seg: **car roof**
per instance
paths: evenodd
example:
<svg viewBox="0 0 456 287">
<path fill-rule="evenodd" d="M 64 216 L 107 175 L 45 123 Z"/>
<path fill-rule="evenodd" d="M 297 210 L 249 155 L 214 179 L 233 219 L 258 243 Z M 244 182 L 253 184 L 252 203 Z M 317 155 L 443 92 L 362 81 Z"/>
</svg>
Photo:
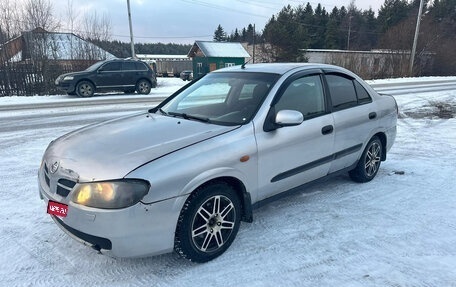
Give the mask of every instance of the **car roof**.
<svg viewBox="0 0 456 287">
<path fill-rule="evenodd" d="M 327 70 L 338 71 L 343 73 L 347 73 L 352 74 L 347 70 L 337 66 L 325 64 L 315 63 L 260 63 L 258 64 L 246 64 L 244 67 L 240 65 L 221 69 L 213 71 L 217 73 L 222 72 L 252 72 L 271 73 L 278 74 L 282 75 L 290 71 L 295 70 L 301 70 L 322 69 Z"/>
<path fill-rule="evenodd" d="M 136 62 L 145 62 L 139 59 L 131 58 L 115 58 L 113 59 L 109 59 L 102 61 L 105 62 L 129 62 L 127 61 Z"/>
</svg>

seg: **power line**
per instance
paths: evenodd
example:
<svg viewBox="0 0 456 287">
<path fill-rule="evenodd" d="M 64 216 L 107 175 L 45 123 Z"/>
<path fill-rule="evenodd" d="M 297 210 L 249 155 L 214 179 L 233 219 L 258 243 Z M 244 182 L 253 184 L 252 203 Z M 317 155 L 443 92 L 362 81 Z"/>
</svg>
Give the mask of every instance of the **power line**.
<svg viewBox="0 0 456 287">
<path fill-rule="evenodd" d="M 181 0 L 179 1 L 191 4 L 194 4 L 211 8 L 225 11 L 229 11 L 241 14 L 258 17 L 265 18 L 269 18 L 269 16 L 262 15 L 260 14 L 256 14 L 240 10 L 225 6 L 212 3 L 206 2 L 199 0 Z"/>
</svg>

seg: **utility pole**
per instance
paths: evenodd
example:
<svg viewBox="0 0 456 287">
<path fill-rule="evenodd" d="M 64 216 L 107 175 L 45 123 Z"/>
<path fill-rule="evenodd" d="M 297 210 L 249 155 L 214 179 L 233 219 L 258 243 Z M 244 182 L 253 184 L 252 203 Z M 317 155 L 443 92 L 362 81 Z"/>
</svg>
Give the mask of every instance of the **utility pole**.
<svg viewBox="0 0 456 287">
<path fill-rule="evenodd" d="M 421 17 L 423 8 L 423 0 L 421 0 L 420 3 L 415 32 L 413 45 L 410 57 L 410 62 L 409 75 L 412 76 L 413 76 L 413 71 L 414 61 L 419 32 L 420 26 Z"/>
<path fill-rule="evenodd" d="M 353 16 L 349 16 L 349 22 L 347 42 L 347 50 L 350 50 L 350 44 L 351 28 L 351 23 Z"/>
<path fill-rule="evenodd" d="M 134 40 L 132 26 L 131 16 L 130 5 L 130 0 L 127 0 L 128 12 L 129 26 L 130 32 L 131 50 L 131 54 L 133 59 L 137 58 L 136 57 L 135 51 L 134 48 Z"/>
<path fill-rule="evenodd" d="M 255 28 L 255 23 L 253 26 L 253 42 L 252 40 L 253 44 L 253 57 L 252 61 L 253 59 L 252 63 L 255 63 L 255 33 L 256 35 Z"/>
</svg>

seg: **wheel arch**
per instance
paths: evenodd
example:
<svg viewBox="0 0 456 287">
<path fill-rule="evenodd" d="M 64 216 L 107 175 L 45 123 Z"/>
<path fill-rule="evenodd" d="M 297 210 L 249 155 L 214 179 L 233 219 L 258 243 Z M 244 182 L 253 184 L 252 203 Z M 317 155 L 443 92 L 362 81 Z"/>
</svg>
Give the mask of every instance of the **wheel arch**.
<svg viewBox="0 0 456 287">
<path fill-rule="evenodd" d="M 145 77 L 142 77 L 138 79 L 135 84 L 135 88 L 139 83 L 140 81 L 144 80 L 148 82 L 151 86 L 151 88 L 153 84 L 152 83 L 149 79 Z"/>
<path fill-rule="evenodd" d="M 386 134 L 382 132 L 379 132 L 375 134 L 371 139 L 374 137 L 378 137 L 382 145 L 382 150 L 384 151 L 381 156 L 381 160 L 384 161 L 386 160 L 387 141 L 387 139 Z"/>
<path fill-rule="evenodd" d="M 79 84 L 81 82 L 86 81 L 90 83 L 94 86 L 95 89 L 97 89 L 97 86 L 96 85 L 91 79 L 87 78 L 82 78 L 78 80 L 77 80 L 75 84 L 75 89 Z"/>
<path fill-rule="evenodd" d="M 219 176 L 221 177 L 216 177 L 209 180 L 200 185 L 192 191 L 192 193 L 196 192 L 196 191 L 205 186 L 207 186 L 216 182 L 223 182 L 229 185 L 235 190 L 237 195 L 241 202 L 241 220 L 245 222 L 252 222 L 253 220 L 252 204 L 251 201 L 250 193 L 248 193 L 246 188 L 243 182 L 237 178 L 232 176 Z M 192 195 L 190 193 L 189 197 Z"/>
</svg>

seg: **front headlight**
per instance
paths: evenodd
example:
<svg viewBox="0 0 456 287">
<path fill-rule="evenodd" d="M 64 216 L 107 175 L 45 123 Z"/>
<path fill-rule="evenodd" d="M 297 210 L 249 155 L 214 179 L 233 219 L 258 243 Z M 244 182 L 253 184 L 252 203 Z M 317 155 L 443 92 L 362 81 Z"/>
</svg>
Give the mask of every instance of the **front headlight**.
<svg viewBox="0 0 456 287">
<path fill-rule="evenodd" d="M 75 203 L 90 207 L 109 209 L 118 209 L 131 206 L 139 202 L 148 192 L 150 186 L 146 181 L 140 180 L 119 180 L 117 181 L 96 182 L 86 183 L 78 183 L 75 187 L 72 197 L 72 201 Z"/>
<path fill-rule="evenodd" d="M 69 81 L 74 79 L 74 76 L 66 76 L 62 79 L 65 81 Z"/>
</svg>

